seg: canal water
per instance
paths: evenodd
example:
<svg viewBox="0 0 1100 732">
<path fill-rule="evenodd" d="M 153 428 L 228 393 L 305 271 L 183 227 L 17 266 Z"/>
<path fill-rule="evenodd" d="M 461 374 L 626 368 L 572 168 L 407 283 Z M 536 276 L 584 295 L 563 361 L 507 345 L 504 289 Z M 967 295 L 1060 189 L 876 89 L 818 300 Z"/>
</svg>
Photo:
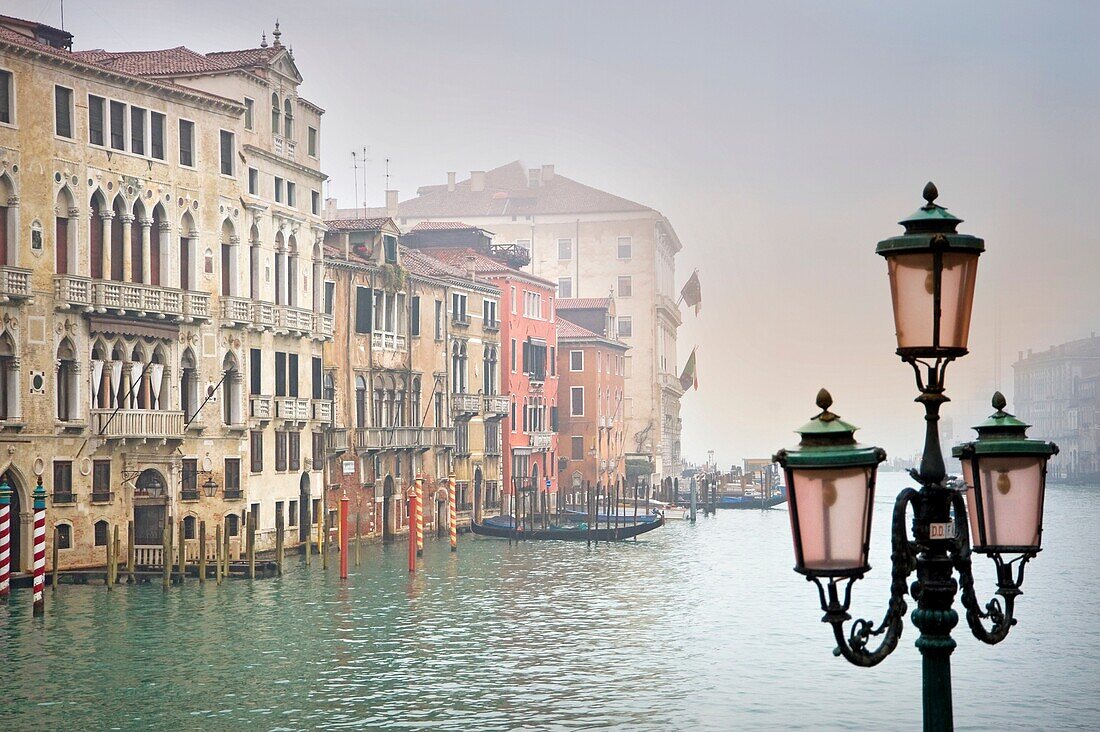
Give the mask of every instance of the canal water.
<svg viewBox="0 0 1100 732">
<path fill-rule="evenodd" d="M 830 629 L 821 622 L 815 588 L 793 572 L 787 511 L 725 511 L 697 523 L 675 522 L 634 542 L 588 549 L 584 544 L 509 543 L 463 536 L 456 556 L 441 541 L 428 543 L 420 572 L 407 575 L 405 545 L 363 547 L 363 564 L 342 584 L 334 560 L 326 572 L 295 559 L 282 579 L 163 589 L 157 584 L 116 588 L 63 586 L 49 594 L 46 618 L 31 619 L 28 590 L 16 591 L 9 606 L 0 610 L 0 729 L 191 729 L 426 728 L 476 730 L 513 729 L 918 729 L 920 725 L 920 661 L 909 622 L 898 650 L 876 669 L 860 669 L 833 655 Z M 1100 727 L 1100 632 L 1093 603 L 1100 488 L 1052 487 L 1048 494 L 1043 553 L 1029 566 L 1016 627 L 1004 644 L 985 647 L 960 626 L 953 666 L 956 723 L 959 729 L 1059 729 Z M 905 483 L 898 473 L 880 477 L 870 575 L 856 586 L 854 612 L 878 618 L 887 601 L 889 496 Z M 993 590 L 989 561 L 977 556 L 983 597 Z"/>
</svg>

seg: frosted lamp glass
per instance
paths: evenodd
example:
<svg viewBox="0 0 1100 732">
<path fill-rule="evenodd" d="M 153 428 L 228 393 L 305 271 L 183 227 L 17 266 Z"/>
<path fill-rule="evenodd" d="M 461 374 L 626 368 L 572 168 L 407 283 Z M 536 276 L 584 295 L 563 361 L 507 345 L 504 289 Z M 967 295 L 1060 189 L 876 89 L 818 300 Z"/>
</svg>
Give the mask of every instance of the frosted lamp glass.
<svg viewBox="0 0 1100 732">
<path fill-rule="evenodd" d="M 887 260 L 898 349 L 931 349 L 935 348 L 934 256 L 932 252 L 893 255 Z M 944 253 L 942 259 L 939 348 L 967 348 L 978 255 L 969 253 Z"/>
<path fill-rule="evenodd" d="M 792 529 L 795 534 L 795 553 L 798 561 L 799 539 L 801 539 L 801 564 L 804 569 L 826 571 L 859 569 L 867 566 L 866 550 L 871 511 L 869 482 L 872 478 L 874 467 L 852 467 L 832 469 L 794 469 L 793 489 L 796 511 L 791 513 Z"/>
<path fill-rule="evenodd" d="M 976 498 L 982 502 L 986 546 L 1039 547 L 1043 493 L 1042 458 L 1038 456 L 1006 457 L 979 457 L 980 496 Z"/>
</svg>

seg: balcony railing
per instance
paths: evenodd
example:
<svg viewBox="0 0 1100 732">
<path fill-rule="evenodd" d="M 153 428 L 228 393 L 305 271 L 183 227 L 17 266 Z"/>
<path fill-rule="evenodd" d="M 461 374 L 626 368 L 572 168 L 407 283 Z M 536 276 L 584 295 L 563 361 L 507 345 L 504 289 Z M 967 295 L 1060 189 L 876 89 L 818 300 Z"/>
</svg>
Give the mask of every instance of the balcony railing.
<svg viewBox="0 0 1100 732">
<path fill-rule="evenodd" d="M 493 320 L 488 320 L 484 321 L 483 325 L 483 329 L 487 331 L 500 331 L 500 321 L 495 319 Z"/>
<path fill-rule="evenodd" d="M 430 429 L 432 446 L 439 448 L 454 448 L 456 444 L 456 428 L 452 427 L 436 427 Z"/>
<path fill-rule="evenodd" d="M 530 434 L 530 444 L 533 449 L 549 449 L 551 445 L 552 432 L 534 432 Z"/>
<path fill-rule="evenodd" d="M 210 295 L 206 293 L 188 291 L 183 293 L 184 313 L 184 317 L 192 320 L 201 319 L 205 320 L 210 318 L 210 312 L 209 305 Z"/>
<path fill-rule="evenodd" d="M 679 379 L 675 374 L 666 372 L 658 373 L 658 383 L 661 388 L 671 391 L 678 395 L 682 395 L 684 391 Z"/>
<path fill-rule="evenodd" d="M 92 293 L 91 282 L 89 278 L 72 275 L 54 275 L 55 293 L 55 304 L 58 309 L 70 309 L 74 307 L 89 307 L 92 303 Z"/>
<path fill-rule="evenodd" d="M 183 435 L 184 415 L 183 411 L 140 410 L 92 410 L 92 428 L 95 434 L 109 438 L 166 438 L 181 439 Z"/>
<path fill-rule="evenodd" d="M 275 409 L 277 418 L 292 421 L 305 421 L 309 419 L 310 411 L 310 407 L 309 400 L 293 397 L 275 397 Z"/>
<path fill-rule="evenodd" d="M 475 415 L 480 412 L 481 404 L 481 400 L 479 396 L 475 394 L 461 393 L 454 393 L 452 396 L 452 410 L 455 415 Z"/>
<path fill-rule="evenodd" d="M 56 505 L 61 504 L 73 504 L 76 500 L 75 495 L 71 491 L 63 492 L 55 491 L 52 495 L 51 502 Z"/>
<path fill-rule="evenodd" d="M 22 300 L 27 299 L 31 296 L 30 285 L 30 278 L 31 270 L 9 266 L 0 266 L 0 302 L 7 302 L 13 300 Z"/>
<path fill-rule="evenodd" d="M 124 315 L 133 313 L 139 316 L 182 317 L 188 319 L 209 319 L 209 294 L 136 283 L 127 283 L 108 280 L 88 280 L 67 275 L 55 276 L 55 295 L 68 305 L 88 305 L 86 287 L 90 286 L 92 306 L 102 311 L 112 310 Z"/>
<path fill-rule="evenodd" d="M 457 315 L 452 318 L 452 325 L 457 326 L 464 327 L 468 327 L 471 321 L 469 314 L 460 314 L 462 315 Z"/>
<path fill-rule="evenodd" d="M 334 316 L 322 313 L 315 313 L 313 316 L 313 336 L 318 339 L 323 340 L 328 340 L 332 339 L 334 330 Z"/>
<path fill-rule="evenodd" d="M 327 454 L 337 454 L 345 452 L 349 449 L 348 432 L 348 428 L 330 428 L 324 432 L 325 447 Z"/>
<path fill-rule="evenodd" d="M 180 501 L 199 501 L 199 489 L 183 489 L 180 493 Z"/>
<path fill-rule="evenodd" d="M 259 420 L 271 420 L 273 405 L 271 396 L 253 395 L 249 398 L 250 417 Z"/>
<path fill-rule="evenodd" d="M 675 325 L 679 325 L 682 321 L 679 308 L 673 300 L 669 296 L 662 294 L 658 294 L 656 298 L 656 305 L 658 313 L 664 313 Z"/>
<path fill-rule="evenodd" d="M 286 138 L 279 135 L 273 135 L 273 145 L 275 154 L 294 160 L 296 151 L 296 141 L 290 138 Z"/>
<path fill-rule="evenodd" d="M 243 498 L 243 491 L 240 487 L 232 488 L 227 487 L 223 491 L 223 498 L 226 500 L 239 500 Z"/>
<path fill-rule="evenodd" d="M 484 398 L 484 411 L 487 418 L 503 418 L 508 414 L 510 406 L 510 398 L 506 395 L 486 395 Z"/>
<path fill-rule="evenodd" d="M 272 303 L 258 302 L 254 302 L 252 309 L 252 324 L 255 329 L 261 330 L 267 328 L 269 329 L 274 327 L 276 319 L 275 311 L 275 307 Z"/>
<path fill-rule="evenodd" d="M 296 307 L 284 306 L 277 306 L 275 314 L 276 316 L 276 328 L 299 332 L 305 334 L 312 332 L 313 328 L 313 315 L 310 311 Z"/>
<path fill-rule="evenodd" d="M 395 333 L 375 332 L 372 335 L 372 347 L 376 349 L 402 351 L 406 349 L 406 337 Z"/>
<path fill-rule="evenodd" d="M 229 327 L 242 327 L 252 322 L 252 304 L 249 299 L 237 297 L 223 296 L 221 299 L 223 324 Z"/>
<path fill-rule="evenodd" d="M 312 418 L 319 422 L 328 423 L 332 421 L 332 402 L 328 400 L 318 399 L 311 400 L 312 412 Z"/>
<path fill-rule="evenodd" d="M 368 427 L 356 429 L 356 449 L 362 451 L 404 449 L 429 446 L 429 442 L 424 439 L 424 430 L 416 427 L 400 427 L 392 428 Z"/>
<path fill-rule="evenodd" d="M 91 503 L 108 503 L 112 501 L 114 496 L 114 493 L 110 491 L 100 491 L 98 492 L 93 490 L 91 494 Z"/>
</svg>

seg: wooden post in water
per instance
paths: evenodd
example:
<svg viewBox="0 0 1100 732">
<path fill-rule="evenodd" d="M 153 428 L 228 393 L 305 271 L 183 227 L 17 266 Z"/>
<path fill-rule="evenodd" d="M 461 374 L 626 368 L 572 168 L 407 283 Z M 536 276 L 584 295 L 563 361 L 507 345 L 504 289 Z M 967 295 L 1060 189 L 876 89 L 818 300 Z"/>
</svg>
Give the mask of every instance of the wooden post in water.
<svg viewBox="0 0 1100 732">
<path fill-rule="evenodd" d="M 228 579 L 230 576 L 230 551 L 231 539 L 227 524 L 223 533 L 223 579 Z"/>
<path fill-rule="evenodd" d="M 360 566 L 361 524 L 361 501 L 357 500 L 357 509 L 355 527 L 356 534 L 355 549 L 355 565 L 356 567 Z"/>
<path fill-rule="evenodd" d="M 328 539 L 325 522 L 326 518 L 324 510 L 324 506 L 322 501 L 322 509 L 318 514 L 317 526 L 318 530 L 318 548 L 321 555 L 323 569 L 327 570 Z"/>
<path fill-rule="evenodd" d="M 255 579 L 255 519 L 254 512 L 247 512 L 246 527 L 247 535 L 246 539 L 248 571 L 248 577 L 251 581 Z"/>
<path fill-rule="evenodd" d="M 179 576 L 179 585 L 184 583 L 186 567 L 186 543 L 184 525 L 184 521 L 180 520 L 180 524 L 178 550 Z"/>
<path fill-rule="evenodd" d="M 304 552 L 307 567 L 311 565 L 312 543 L 311 539 L 312 531 L 309 521 L 307 517 L 306 523 Z M 308 517 L 309 513 L 307 509 L 306 514 Z"/>
<path fill-rule="evenodd" d="M 199 522 L 199 537 L 198 576 L 200 584 L 204 584 L 206 580 L 206 571 L 207 567 L 206 558 L 206 550 L 207 546 L 206 539 L 206 525 L 204 520 Z"/>
<path fill-rule="evenodd" d="M 585 503 L 587 518 L 587 544 L 591 547 L 593 535 L 593 518 L 592 487 L 590 481 L 585 481 Z"/>
<path fill-rule="evenodd" d="M 695 524 L 696 520 L 697 505 L 696 507 L 697 480 L 694 476 L 690 479 L 689 490 L 689 497 L 690 507 L 689 511 L 690 515 L 690 522 Z"/>
<path fill-rule="evenodd" d="M 136 550 L 134 524 L 134 520 L 128 520 L 128 527 L 127 570 L 128 576 L 127 583 L 132 585 L 135 581 L 136 557 Z"/>
<path fill-rule="evenodd" d="M 109 534 L 107 541 L 106 550 L 106 561 L 105 584 L 109 592 L 113 587 L 112 564 L 112 556 L 114 549 L 114 544 Z"/>
<path fill-rule="evenodd" d="M 120 529 L 117 523 L 113 528 L 113 547 L 111 568 L 112 576 L 112 585 L 118 584 L 119 570 L 118 572 L 121 554 Z"/>
<path fill-rule="evenodd" d="M 223 568 L 222 563 L 222 527 L 219 522 L 215 527 L 215 578 L 217 586 L 221 584 L 223 576 L 222 572 Z"/>
<path fill-rule="evenodd" d="M 168 589 L 171 581 L 172 547 L 172 522 L 166 519 L 162 536 L 162 555 L 163 587 L 166 591 Z"/>
<path fill-rule="evenodd" d="M 55 525 L 52 550 L 52 571 L 51 586 L 53 591 L 56 591 L 58 582 L 59 562 L 59 547 L 58 542 L 59 530 Z"/>
<path fill-rule="evenodd" d="M 284 552 L 284 534 L 283 517 L 280 512 L 276 514 L 276 565 L 278 577 L 283 574 Z"/>
<path fill-rule="evenodd" d="M 350 503 L 345 491 L 340 500 L 339 505 L 339 533 L 340 541 L 339 545 L 340 557 L 340 579 L 348 579 L 348 512 Z"/>
</svg>

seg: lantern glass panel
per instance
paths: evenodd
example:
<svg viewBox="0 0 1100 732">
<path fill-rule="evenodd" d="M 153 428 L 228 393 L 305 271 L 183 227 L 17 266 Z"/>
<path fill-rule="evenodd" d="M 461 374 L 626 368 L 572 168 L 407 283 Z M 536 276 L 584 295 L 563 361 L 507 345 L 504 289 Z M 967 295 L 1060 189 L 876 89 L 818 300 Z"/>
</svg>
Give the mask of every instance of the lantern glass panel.
<svg viewBox="0 0 1100 732">
<path fill-rule="evenodd" d="M 871 505 L 870 499 L 875 467 L 848 467 L 831 469 L 793 469 L 793 477 L 798 525 L 791 527 L 801 538 L 803 568 L 822 572 L 859 569 L 867 566 L 866 549 L 870 525 Z M 796 520 L 793 511 L 791 517 L 792 523 Z"/>
<path fill-rule="evenodd" d="M 903 349 L 935 347 L 934 256 L 932 252 L 893 255 L 887 259 L 898 348 Z M 942 348 L 967 348 L 976 276 L 977 253 L 949 253 L 942 254 L 943 269 L 941 277 L 940 330 L 938 346 Z"/>
<path fill-rule="evenodd" d="M 1038 547 L 1040 543 L 1039 535 L 1044 491 L 1042 468 L 1043 458 L 1038 456 L 985 456 L 978 459 L 980 494 L 977 499 L 981 501 L 986 542 L 984 546 Z"/>
<path fill-rule="evenodd" d="M 977 508 L 974 502 L 974 492 L 973 463 L 972 459 L 965 459 L 964 457 L 961 461 L 964 482 L 969 488 L 966 497 L 968 518 L 970 530 L 970 534 L 971 546 L 976 549 L 981 548 L 981 536 L 979 532 L 979 526 Z"/>
</svg>

